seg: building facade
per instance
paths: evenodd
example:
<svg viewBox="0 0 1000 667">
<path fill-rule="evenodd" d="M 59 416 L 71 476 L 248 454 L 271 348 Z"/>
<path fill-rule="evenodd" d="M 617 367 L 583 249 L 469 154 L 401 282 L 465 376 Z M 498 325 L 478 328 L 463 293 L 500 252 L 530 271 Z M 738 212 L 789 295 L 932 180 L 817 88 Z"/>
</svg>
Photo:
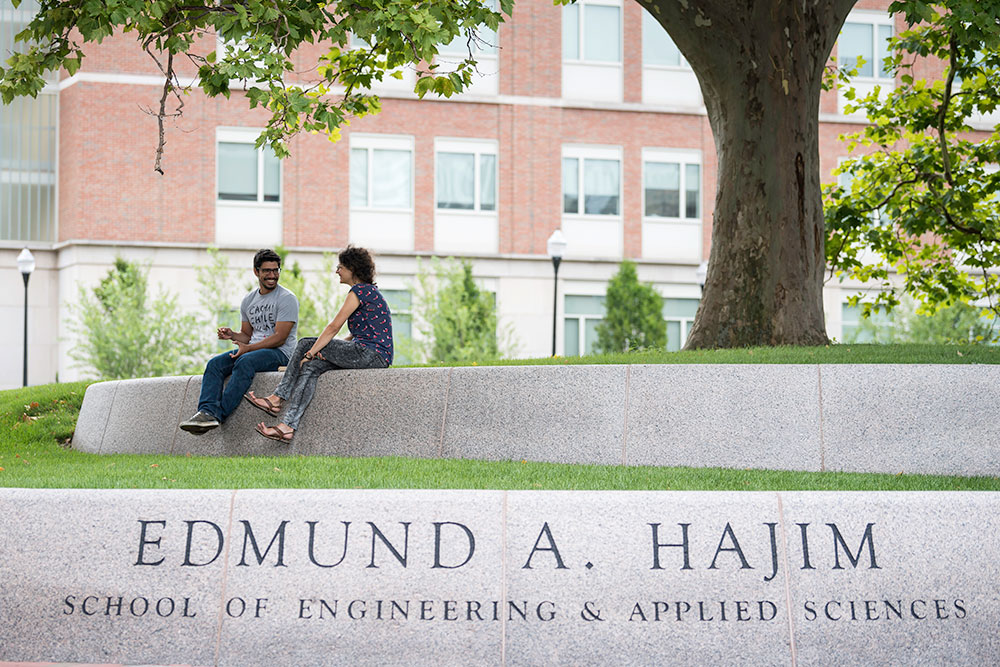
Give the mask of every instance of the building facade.
<svg viewBox="0 0 1000 667">
<path fill-rule="evenodd" d="M 21 247 L 30 247 L 39 263 L 29 287 L 29 383 L 79 379 L 70 357 L 67 304 L 76 300 L 79 287 L 98 283 L 118 255 L 150 263 L 152 281 L 178 294 L 183 308 L 197 309 L 195 266 L 207 264 L 206 248 L 216 246 L 249 275 L 250 256 L 258 247 L 284 245 L 308 273 L 319 268 L 322 254 L 354 242 L 377 253 L 378 283 L 405 317 L 419 257 L 468 257 L 484 287 L 495 294 L 499 319 L 515 332 L 517 357 L 550 355 L 553 329 L 553 269 L 545 241 L 560 228 L 569 242 L 557 285 L 556 342 L 558 354 L 582 354 L 592 350 L 607 282 L 623 258 L 638 262 L 640 279 L 654 284 L 663 296 L 670 350 L 683 346 L 701 296 L 695 270 L 709 255 L 716 177 L 715 147 L 697 80 L 666 34 L 637 3 L 624 0 L 581 0 L 565 8 L 544 0 L 518 0 L 512 16 L 479 52 L 479 74 L 471 91 L 451 99 L 416 99 L 412 71 L 375 89 L 383 97 L 382 113 L 353 121 L 336 143 L 321 135 L 296 135 L 284 162 L 252 145 L 267 119 L 236 91 L 230 100 L 208 98 L 195 89 L 186 99 L 182 117 L 168 123 L 162 176 L 152 170 L 157 139 L 156 119 L 143 110 L 157 108 L 163 77 L 130 35 L 117 35 L 89 48 L 80 72 L 53 79 L 40 97 L 0 108 L 0 265 L 10 286 L 0 298 L 0 314 L 15 325 L 6 335 L 2 386 L 19 386 L 23 292 L 13 262 Z M 889 2 L 862 0 L 847 21 L 834 58 L 865 57 L 857 88 L 894 85 L 879 69 L 887 38 L 903 26 L 885 12 Z M 820 111 L 821 170 L 826 181 L 847 150 L 837 137 L 860 128 L 861 119 L 843 114 L 844 96 L 833 90 L 823 94 Z M 859 287 L 831 281 L 825 292 L 828 334 L 840 338 L 853 323 L 843 301 Z M 14 10 L 9 0 L 0 0 L 0 51 L 9 51 L 14 35 L 33 13 L 31 1 Z M 309 72 L 320 50 L 304 48 L 296 55 L 296 71 Z M 445 47 L 441 61 L 462 56 Z M 203 49 L 226 48 L 206 39 Z"/>
</svg>

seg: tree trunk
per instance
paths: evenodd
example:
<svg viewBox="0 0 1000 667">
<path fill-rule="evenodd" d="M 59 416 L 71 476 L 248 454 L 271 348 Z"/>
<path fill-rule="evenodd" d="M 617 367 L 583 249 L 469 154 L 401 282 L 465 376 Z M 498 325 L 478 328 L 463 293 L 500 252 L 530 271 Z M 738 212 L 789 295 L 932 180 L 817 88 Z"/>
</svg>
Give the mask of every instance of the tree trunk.
<svg viewBox="0 0 1000 667">
<path fill-rule="evenodd" d="M 718 162 L 718 183 L 708 272 L 703 298 L 686 345 L 687 349 L 740 347 L 758 345 L 814 345 L 826 343 L 822 295 L 825 238 L 820 186 L 818 139 L 818 114 L 823 70 L 853 0 L 758 0 L 730 1 L 656 0 L 645 5 L 668 31 L 698 76 L 715 140 Z"/>
</svg>

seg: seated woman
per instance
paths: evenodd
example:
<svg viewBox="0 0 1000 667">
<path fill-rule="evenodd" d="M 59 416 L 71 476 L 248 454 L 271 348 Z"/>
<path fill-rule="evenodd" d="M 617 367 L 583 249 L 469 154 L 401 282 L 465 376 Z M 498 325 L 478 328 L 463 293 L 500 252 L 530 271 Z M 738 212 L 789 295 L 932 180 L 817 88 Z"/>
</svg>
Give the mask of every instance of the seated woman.
<svg viewBox="0 0 1000 667">
<path fill-rule="evenodd" d="M 258 397 L 251 391 L 244 396 L 251 404 L 272 416 L 278 416 L 287 400 L 284 421 L 272 427 L 261 422 L 254 428 L 264 437 L 286 443 L 291 441 L 304 411 L 313 397 L 318 377 L 326 371 L 341 368 L 387 368 L 393 361 L 393 345 L 391 315 L 387 303 L 374 283 L 375 264 L 367 249 L 348 246 L 338 256 L 339 263 L 336 271 L 342 283 L 350 286 L 350 291 L 341 309 L 318 337 L 301 338 L 291 357 L 282 380 L 270 396 Z M 335 339 L 346 321 L 351 334 L 345 339 Z"/>
</svg>

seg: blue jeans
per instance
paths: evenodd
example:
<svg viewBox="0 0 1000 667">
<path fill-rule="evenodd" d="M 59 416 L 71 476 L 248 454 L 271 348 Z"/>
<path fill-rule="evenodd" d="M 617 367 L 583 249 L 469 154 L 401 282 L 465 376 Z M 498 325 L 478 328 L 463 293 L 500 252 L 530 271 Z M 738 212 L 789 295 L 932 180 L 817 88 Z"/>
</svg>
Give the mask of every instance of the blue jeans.
<svg viewBox="0 0 1000 667">
<path fill-rule="evenodd" d="M 235 410 L 243 396 L 249 390 L 256 372 L 274 371 L 287 362 L 287 356 L 278 349 L 270 348 L 245 353 L 234 360 L 228 351 L 217 355 L 208 361 L 202 380 L 198 410 L 212 415 L 222 422 Z M 223 390 L 224 379 L 231 375 L 230 379 Z"/>
</svg>

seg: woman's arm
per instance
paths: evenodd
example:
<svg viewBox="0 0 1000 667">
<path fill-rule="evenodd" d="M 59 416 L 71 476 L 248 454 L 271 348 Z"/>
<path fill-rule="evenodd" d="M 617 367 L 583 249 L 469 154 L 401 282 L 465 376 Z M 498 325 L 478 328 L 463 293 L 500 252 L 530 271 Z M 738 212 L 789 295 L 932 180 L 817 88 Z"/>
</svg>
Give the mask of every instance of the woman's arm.
<svg viewBox="0 0 1000 667">
<path fill-rule="evenodd" d="M 325 328 L 314 344 L 304 356 L 304 359 L 310 359 L 317 355 L 339 332 L 350 316 L 360 305 L 360 301 L 354 292 L 350 292 L 347 296 L 343 305 L 334 318 Z"/>
</svg>

